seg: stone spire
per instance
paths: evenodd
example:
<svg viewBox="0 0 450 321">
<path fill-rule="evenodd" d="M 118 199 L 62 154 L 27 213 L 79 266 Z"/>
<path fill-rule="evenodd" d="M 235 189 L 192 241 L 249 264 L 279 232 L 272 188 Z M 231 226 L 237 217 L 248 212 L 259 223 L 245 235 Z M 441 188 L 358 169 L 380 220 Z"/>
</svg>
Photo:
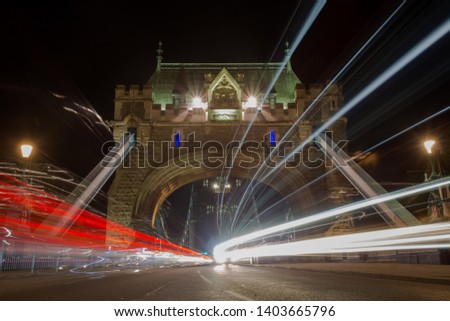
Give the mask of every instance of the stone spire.
<svg viewBox="0 0 450 321">
<path fill-rule="evenodd" d="M 163 58 L 162 55 L 163 52 L 162 47 L 162 43 L 160 40 L 158 49 L 156 50 L 157 54 L 157 63 L 156 70 L 158 73 L 161 69 L 161 63 Z"/>
<path fill-rule="evenodd" d="M 287 71 L 290 72 L 292 71 L 291 62 L 290 57 L 291 59 L 290 52 L 289 43 L 287 40 L 285 43 L 285 47 L 286 47 L 284 51 L 285 53 L 285 57 L 287 58 L 287 62 L 286 67 L 287 67 Z"/>
</svg>

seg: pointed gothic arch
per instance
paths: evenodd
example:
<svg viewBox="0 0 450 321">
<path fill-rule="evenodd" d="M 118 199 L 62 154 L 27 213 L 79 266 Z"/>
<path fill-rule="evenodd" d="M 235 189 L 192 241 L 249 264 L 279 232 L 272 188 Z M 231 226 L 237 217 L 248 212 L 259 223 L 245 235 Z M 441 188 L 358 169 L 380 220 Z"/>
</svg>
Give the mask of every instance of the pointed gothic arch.
<svg viewBox="0 0 450 321">
<path fill-rule="evenodd" d="M 212 82 L 208 90 L 208 103 L 210 109 L 241 109 L 241 89 L 239 84 L 229 72 L 226 68 L 222 68 L 222 69 L 216 77 Z"/>
</svg>

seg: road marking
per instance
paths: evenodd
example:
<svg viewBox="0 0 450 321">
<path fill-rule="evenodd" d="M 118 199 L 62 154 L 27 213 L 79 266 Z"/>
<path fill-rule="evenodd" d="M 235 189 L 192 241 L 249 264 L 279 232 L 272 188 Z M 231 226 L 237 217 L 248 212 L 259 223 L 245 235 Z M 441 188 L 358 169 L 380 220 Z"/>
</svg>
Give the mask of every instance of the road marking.
<svg viewBox="0 0 450 321">
<path fill-rule="evenodd" d="M 254 300 L 246 296 L 240 294 L 233 291 L 225 290 L 225 292 L 239 299 L 247 301 L 252 301 Z"/>
<path fill-rule="evenodd" d="M 246 296 L 240 294 L 233 291 L 225 290 L 225 292 L 241 300 L 249 301 L 253 301 L 252 299 Z M 201 278 L 206 282 L 210 284 L 213 284 L 213 282 L 207 278 L 198 271 L 200 278 Z"/>
<path fill-rule="evenodd" d="M 166 284 L 161 286 L 146 294 L 144 297 L 146 297 L 156 292 L 169 285 L 174 282 L 171 282 L 173 281 L 169 282 Z"/>
<path fill-rule="evenodd" d="M 202 275 L 199 276 L 205 281 L 210 284 L 212 284 L 212 282 L 204 276 Z"/>
</svg>

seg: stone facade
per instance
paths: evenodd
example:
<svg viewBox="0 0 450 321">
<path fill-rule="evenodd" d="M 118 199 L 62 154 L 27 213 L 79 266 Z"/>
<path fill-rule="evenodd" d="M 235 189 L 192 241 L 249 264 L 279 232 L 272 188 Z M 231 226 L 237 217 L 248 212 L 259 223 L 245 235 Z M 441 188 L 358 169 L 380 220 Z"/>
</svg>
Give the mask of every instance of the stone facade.
<svg viewBox="0 0 450 321">
<path fill-rule="evenodd" d="M 284 136 L 292 143 L 292 148 L 287 147 L 284 154 L 272 157 L 276 164 L 280 163 L 291 150 L 307 139 L 314 129 L 328 119 L 343 105 L 342 87 L 337 84 L 321 84 L 303 85 L 290 68 L 277 63 L 264 64 L 165 64 L 159 60 L 156 70 L 146 85 L 116 86 L 114 120 L 110 122 L 116 142 L 120 141 L 126 132 L 135 133 L 136 144 L 116 173 L 109 191 L 108 219 L 150 233 L 160 205 L 173 191 L 183 185 L 197 180 L 224 175 L 224 170 L 230 177 L 256 179 L 269 185 L 288 198 L 292 208 L 299 210 L 294 215 L 302 215 L 301 211 L 311 212 L 319 207 L 319 199 L 327 198 L 336 189 L 342 187 L 342 179 L 335 175 L 329 175 L 324 188 L 297 190 L 328 170 L 326 166 L 318 164 L 317 160 L 326 158 L 310 143 L 306 147 L 307 152 L 298 155 L 302 161 L 289 169 L 284 165 L 268 174 L 272 164 L 266 164 L 267 171 L 258 171 L 260 165 Z M 333 140 L 338 141 L 346 138 L 346 119 L 340 118 L 329 130 L 333 132 Z M 258 143 L 259 148 L 240 153 L 239 145 L 246 142 Z M 255 163 L 254 167 L 242 168 L 240 161 L 250 163 Z M 315 100 L 315 107 L 305 115 L 307 108 Z"/>
</svg>

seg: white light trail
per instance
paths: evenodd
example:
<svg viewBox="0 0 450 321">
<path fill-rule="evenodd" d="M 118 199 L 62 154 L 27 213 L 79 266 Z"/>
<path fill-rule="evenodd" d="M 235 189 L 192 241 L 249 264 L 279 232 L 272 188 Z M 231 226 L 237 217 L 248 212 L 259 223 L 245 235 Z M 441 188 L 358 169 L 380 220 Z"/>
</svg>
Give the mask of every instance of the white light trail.
<svg viewBox="0 0 450 321">
<path fill-rule="evenodd" d="M 320 100 L 327 92 L 331 85 L 335 83 L 352 65 L 367 48 L 371 43 L 397 14 L 407 1 L 404 0 L 390 15 L 365 43 L 349 60 L 311 103 L 307 108 L 297 119 L 294 123 L 284 135 L 274 149 L 273 148 L 268 156 L 267 155 L 266 161 L 275 155 L 282 143 L 286 140 L 296 131 L 299 124 L 317 105 Z M 243 208 L 243 202 L 246 202 L 248 199 L 247 195 L 250 191 L 249 187 L 247 187 L 244 192 L 242 197 L 238 205 L 235 216 L 232 223 L 232 229 L 235 225 L 239 216 L 240 216 L 241 208 Z M 251 180 L 255 180 L 260 175 L 262 171 L 266 169 L 265 167 L 261 166 L 256 172 Z"/>
<path fill-rule="evenodd" d="M 244 235 L 224 242 L 216 246 L 214 250 L 214 257 L 221 261 L 224 257 L 228 257 L 227 250 L 233 247 L 259 239 L 263 237 L 289 230 L 326 219 L 332 218 L 339 215 L 377 204 L 404 197 L 436 189 L 442 186 L 449 185 L 450 183 L 450 177 L 446 177 L 441 179 L 435 180 L 420 184 L 416 186 L 403 189 L 394 192 L 353 203 L 348 205 L 313 215 L 286 223 Z M 272 255 L 279 252 L 274 251 Z M 396 231 L 400 229 L 395 229 Z"/>
<path fill-rule="evenodd" d="M 266 174 L 259 180 L 264 181 L 269 179 L 269 176 L 281 167 L 285 165 L 286 161 L 293 158 L 296 154 L 303 150 L 304 147 L 315 139 L 320 134 L 332 125 L 336 121 L 343 116 L 371 94 L 392 77 L 407 65 L 414 60 L 447 34 L 450 30 L 450 18 L 449 18 L 408 51 L 399 59 L 377 77 L 367 86 L 324 123 L 304 141 L 279 162 Z M 239 212 L 242 206 L 242 201 L 247 199 L 245 192 L 237 210 Z"/>
<path fill-rule="evenodd" d="M 316 1 L 307 18 L 296 35 L 292 44 L 291 51 L 295 51 L 295 50 L 302 40 L 310 28 L 325 5 L 326 1 L 323 0 Z M 267 92 L 265 92 L 261 101 L 259 102 L 264 102 L 267 98 L 271 90 L 277 81 L 279 77 L 288 63 L 290 59 L 290 54 L 287 53 L 284 57 L 282 63 L 273 77 L 270 83 L 267 87 Z M 243 144 L 244 140 L 247 136 L 253 123 L 257 117 L 257 112 L 252 120 L 250 124 L 247 128 L 240 141 L 239 146 Z"/>
<path fill-rule="evenodd" d="M 295 37 L 291 47 L 288 51 L 293 52 L 296 49 L 314 22 L 322 10 L 326 3 L 326 0 L 316 0 L 306 19 L 300 28 Z M 267 85 L 267 90 L 264 94 L 262 99 L 260 100 L 261 104 L 266 100 L 271 90 L 274 86 L 283 71 L 285 67 L 289 62 L 291 54 L 288 52 L 284 56 L 283 60 L 268 86 Z M 253 124 L 257 119 L 259 114 L 255 113 L 241 138 L 239 142 L 239 147 L 241 147 L 249 133 Z M 223 207 L 224 197 L 224 191 L 221 196 L 220 202 L 220 206 Z M 227 173 L 226 177 L 226 181 L 228 181 L 231 171 L 231 167 Z M 232 156 L 232 164 L 234 164 L 237 154 Z M 231 227 L 232 230 L 234 221 L 233 220 Z M 244 193 L 244 199 L 246 193 Z M 235 212 L 238 213 L 239 211 Z"/>
<path fill-rule="evenodd" d="M 392 229 L 343 235 L 279 244 L 265 245 L 257 247 L 238 249 L 223 253 L 216 258 L 219 263 L 227 260 L 236 261 L 253 257 L 282 256 L 322 254 L 342 253 L 383 251 L 392 250 L 423 249 L 450 248 L 450 222 Z"/>
<path fill-rule="evenodd" d="M 75 220 L 89 204 L 107 180 L 113 173 L 134 145 L 135 139 L 133 134 L 130 134 L 126 139 L 124 135 L 123 141 L 119 147 L 109 152 L 104 158 L 74 190 L 72 200 L 70 197 L 65 200 L 72 204 L 72 205 L 59 220 L 56 224 L 52 224 L 55 228 L 49 233 L 41 228 L 41 226 L 36 229 L 35 234 L 40 232 L 54 236 L 63 233 L 64 229 L 70 228 Z M 40 225 L 51 225 L 51 217 L 49 217 Z M 61 210 L 64 205 L 62 204 L 54 211 L 56 212 Z"/>
<path fill-rule="evenodd" d="M 362 155 L 371 151 L 392 140 L 401 135 L 432 119 L 450 110 L 450 106 L 447 107 L 435 113 L 412 125 L 400 131 L 388 138 L 381 142 L 363 151 L 357 155 L 352 158 L 357 159 Z M 325 173 L 308 183 L 303 186 L 299 189 L 287 195 L 282 199 L 274 203 L 259 213 L 258 216 L 261 216 L 279 204 L 285 199 L 287 199 L 297 193 L 313 185 L 323 179 L 328 175 L 338 170 L 336 166 L 328 172 Z M 247 226 L 245 225 L 243 229 Z"/>
<path fill-rule="evenodd" d="M 12 234 L 11 230 L 3 226 L 0 226 L 0 228 L 3 228 L 6 232 L 5 238 L 6 237 L 10 237 Z"/>
<path fill-rule="evenodd" d="M 407 132 L 424 123 L 450 110 L 450 106 L 447 106 L 447 107 L 425 118 L 411 126 L 407 128 L 406 128 L 399 132 L 369 148 L 362 152 L 358 155 L 353 158 L 357 159 L 360 156 L 368 152 L 373 150 L 386 143 Z"/>
<path fill-rule="evenodd" d="M 307 145 L 328 128 L 336 121 L 343 116 L 371 94 L 387 81 L 393 76 L 414 60 L 442 38 L 450 31 L 450 18 L 449 18 L 437 28 L 418 43 L 393 64 L 378 76 L 374 80 L 347 103 L 337 112 L 325 122 L 313 133 L 287 156 L 281 161 L 276 164 L 262 179 L 263 180 L 267 179 L 273 172 L 285 164 L 286 160 L 291 159 Z"/>
</svg>

